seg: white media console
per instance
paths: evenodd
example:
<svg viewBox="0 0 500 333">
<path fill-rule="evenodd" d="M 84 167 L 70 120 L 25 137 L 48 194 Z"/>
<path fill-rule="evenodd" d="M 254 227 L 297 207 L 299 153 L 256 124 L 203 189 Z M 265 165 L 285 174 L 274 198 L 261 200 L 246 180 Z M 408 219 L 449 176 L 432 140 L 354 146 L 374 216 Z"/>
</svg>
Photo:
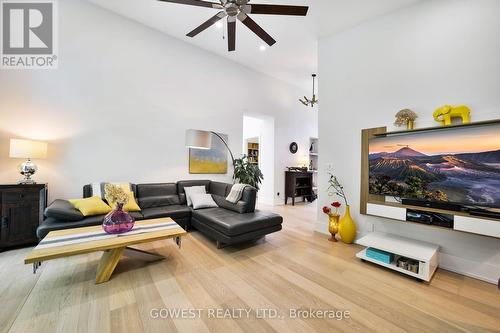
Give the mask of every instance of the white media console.
<svg viewBox="0 0 500 333">
<path fill-rule="evenodd" d="M 438 266 L 438 252 L 439 246 L 395 235 L 372 232 L 358 240 L 357 243 L 364 246 L 378 249 L 413 260 L 418 261 L 418 272 L 413 272 L 397 266 L 396 262 L 387 263 L 371 258 L 366 255 L 366 248 L 355 255 L 362 260 L 371 262 L 399 272 L 417 278 L 417 279 L 429 282 Z"/>
<path fill-rule="evenodd" d="M 478 217 L 459 215 L 449 211 L 449 214 L 454 214 L 454 223 L 453 230 L 500 238 L 500 221 Z M 406 222 L 406 214 L 407 208 L 405 207 L 392 206 L 384 204 L 367 203 L 366 214 L 381 217 L 397 220 L 404 221 Z M 422 206 L 421 210 L 430 210 L 427 208 L 423 208 Z M 417 207 L 412 207 L 412 209 L 420 209 Z"/>
</svg>

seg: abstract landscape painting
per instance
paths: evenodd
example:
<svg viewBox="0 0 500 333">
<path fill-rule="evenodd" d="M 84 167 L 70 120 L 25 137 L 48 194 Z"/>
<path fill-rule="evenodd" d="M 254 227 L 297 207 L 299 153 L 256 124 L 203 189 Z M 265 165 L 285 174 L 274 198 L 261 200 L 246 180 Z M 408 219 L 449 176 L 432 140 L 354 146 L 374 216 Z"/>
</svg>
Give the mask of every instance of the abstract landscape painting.
<svg viewBox="0 0 500 333">
<path fill-rule="evenodd" d="M 371 194 L 375 194 L 435 201 L 445 201 L 474 206 L 500 207 L 500 125 L 485 125 L 471 127 L 457 128 L 375 138 L 370 140 L 369 163 L 369 185 Z"/>
<path fill-rule="evenodd" d="M 212 134 L 212 144 L 211 149 L 201 149 L 189 148 L 189 174 L 226 174 L 228 169 L 227 164 L 227 149 L 224 144 L 219 138 Z M 226 142 L 228 142 L 228 135 L 218 133 L 223 137 Z"/>
</svg>

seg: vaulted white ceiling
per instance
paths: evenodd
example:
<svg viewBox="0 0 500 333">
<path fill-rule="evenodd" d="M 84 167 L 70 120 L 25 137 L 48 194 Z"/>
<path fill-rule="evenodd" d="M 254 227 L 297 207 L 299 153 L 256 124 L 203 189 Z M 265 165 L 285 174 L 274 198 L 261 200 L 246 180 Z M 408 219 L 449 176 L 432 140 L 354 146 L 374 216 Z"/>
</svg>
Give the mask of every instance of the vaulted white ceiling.
<svg viewBox="0 0 500 333">
<path fill-rule="evenodd" d="M 229 53 L 227 49 L 227 40 L 223 39 L 227 27 L 212 26 L 194 38 L 186 37 L 187 33 L 218 12 L 214 9 L 161 2 L 155 0 L 88 0 L 91 2 L 150 27 L 256 70 L 301 87 L 310 89 L 311 81 L 310 74 L 317 71 L 317 42 L 319 38 L 339 32 L 369 19 L 422 0 L 252 0 L 251 3 L 305 5 L 310 7 L 307 17 L 264 15 L 250 15 L 253 19 L 271 35 L 278 42 L 270 48 L 252 32 L 238 21 L 236 31 L 236 51 Z M 261 46 L 265 46 L 265 50 L 261 51 Z"/>
</svg>

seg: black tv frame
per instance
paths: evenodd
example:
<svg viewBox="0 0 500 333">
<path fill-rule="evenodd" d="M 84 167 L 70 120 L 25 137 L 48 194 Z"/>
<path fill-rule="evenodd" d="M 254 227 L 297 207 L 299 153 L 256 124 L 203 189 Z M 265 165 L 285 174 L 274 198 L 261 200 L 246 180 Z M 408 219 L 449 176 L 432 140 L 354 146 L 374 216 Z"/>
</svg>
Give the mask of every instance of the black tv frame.
<svg viewBox="0 0 500 333">
<path fill-rule="evenodd" d="M 462 211 L 466 212 L 473 211 L 486 211 L 489 213 L 488 209 L 500 209 L 500 205 L 469 204 L 460 202 L 449 202 L 411 198 L 399 197 L 402 204 L 414 206 L 432 208 L 453 211 Z M 376 138 L 392 136 L 403 136 L 409 134 L 415 134 L 420 132 L 443 131 L 466 127 L 478 127 L 500 125 L 500 119 L 491 120 L 464 124 L 455 124 L 446 126 L 422 128 L 418 129 L 397 131 L 380 133 L 372 135 Z M 368 190 L 369 195 L 392 196 L 391 194 L 386 194 L 372 193 Z M 369 146 L 368 148 L 368 155 L 369 153 Z M 368 169 L 368 175 L 370 174 Z"/>
</svg>

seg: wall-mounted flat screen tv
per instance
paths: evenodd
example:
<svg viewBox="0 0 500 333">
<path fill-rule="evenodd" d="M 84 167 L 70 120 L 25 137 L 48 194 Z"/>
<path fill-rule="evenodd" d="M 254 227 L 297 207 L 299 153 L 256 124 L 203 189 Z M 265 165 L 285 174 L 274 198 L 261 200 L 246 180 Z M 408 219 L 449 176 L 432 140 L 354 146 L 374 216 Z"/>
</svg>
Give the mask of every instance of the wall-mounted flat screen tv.
<svg viewBox="0 0 500 333">
<path fill-rule="evenodd" d="M 446 202 L 468 206 L 475 206 L 500 208 L 500 123 L 498 124 L 443 128 L 443 129 L 383 136 L 371 139 L 369 145 L 369 190 L 370 194 L 382 195 L 431 201 Z"/>
</svg>

